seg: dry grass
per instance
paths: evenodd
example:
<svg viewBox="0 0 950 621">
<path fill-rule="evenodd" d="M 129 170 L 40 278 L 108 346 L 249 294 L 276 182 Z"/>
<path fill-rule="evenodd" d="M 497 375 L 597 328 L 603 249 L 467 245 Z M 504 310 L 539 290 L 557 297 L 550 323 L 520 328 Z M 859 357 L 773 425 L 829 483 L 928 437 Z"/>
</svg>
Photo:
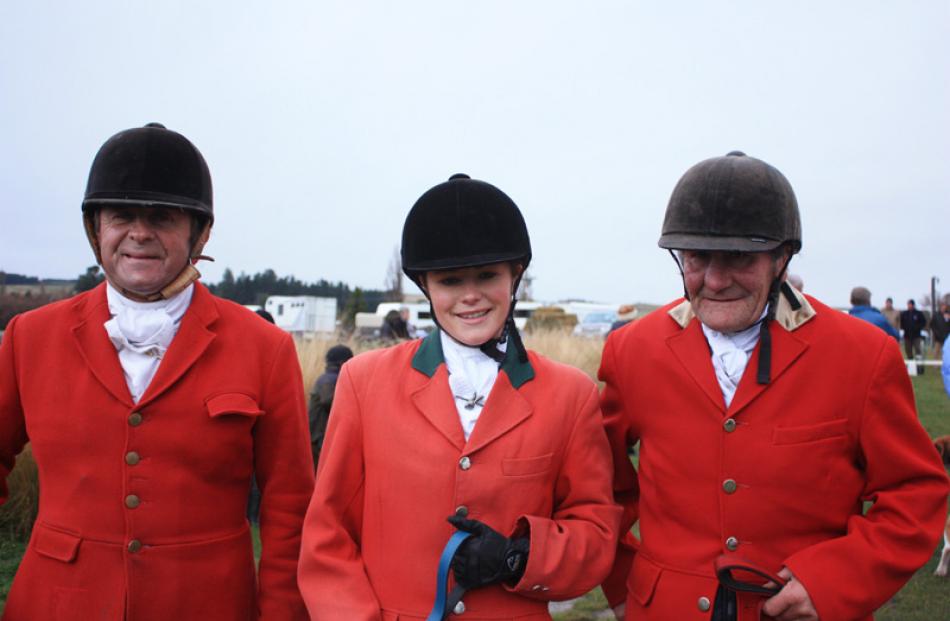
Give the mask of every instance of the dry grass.
<svg viewBox="0 0 950 621">
<path fill-rule="evenodd" d="M 603 339 L 578 337 L 559 331 L 536 331 L 523 335 L 525 346 L 553 360 L 576 367 L 595 380 L 600 361 L 604 343 Z"/>
<path fill-rule="evenodd" d="M 37 468 L 30 449 L 28 445 L 21 454 L 17 457 L 16 464 L 6 481 L 9 491 L 7 502 L 0 506 L 0 531 L 7 535 L 19 539 L 27 539 L 38 511 L 39 494 Z"/>
</svg>

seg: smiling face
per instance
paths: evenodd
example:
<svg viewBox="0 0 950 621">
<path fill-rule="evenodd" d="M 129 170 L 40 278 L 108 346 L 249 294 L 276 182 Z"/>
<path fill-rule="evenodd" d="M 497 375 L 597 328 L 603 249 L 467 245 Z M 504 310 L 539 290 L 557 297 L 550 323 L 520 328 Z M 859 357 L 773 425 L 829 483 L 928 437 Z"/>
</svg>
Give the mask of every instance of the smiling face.
<svg viewBox="0 0 950 621">
<path fill-rule="evenodd" d="M 771 283 L 778 276 L 787 255 L 777 258 L 768 252 L 757 253 L 713 251 L 683 251 L 681 255 L 685 283 L 693 310 L 702 323 L 718 332 L 736 332 L 747 328 L 757 321 L 765 308 Z"/>
<path fill-rule="evenodd" d="M 99 210 L 97 234 L 101 252 L 102 266 L 107 278 L 115 287 L 144 297 L 156 293 L 172 281 L 186 266 L 190 258 L 192 217 L 180 209 L 157 207 L 104 207 Z"/>
<path fill-rule="evenodd" d="M 508 263 L 496 263 L 489 265 L 451 270 L 425 272 L 423 281 L 439 325 L 452 337 L 463 344 L 476 347 L 501 335 L 510 307 L 516 275 L 520 272 L 520 268 L 514 268 Z"/>
</svg>

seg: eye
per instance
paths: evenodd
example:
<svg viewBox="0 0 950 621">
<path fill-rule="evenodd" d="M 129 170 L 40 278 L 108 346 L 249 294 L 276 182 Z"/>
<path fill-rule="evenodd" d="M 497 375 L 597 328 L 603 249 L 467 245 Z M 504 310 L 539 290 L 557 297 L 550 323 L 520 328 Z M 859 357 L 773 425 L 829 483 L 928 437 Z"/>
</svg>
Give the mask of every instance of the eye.
<svg viewBox="0 0 950 621">
<path fill-rule="evenodd" d="M 441 285 L 448 287 L 458 285 L 461 281 L 460 277 L 454 276 L 445 276 L 443 277 L 437 278 L 436 282 Z"/>
<path fill-rule="evenodd" d="M 488 281 L 498 277 L 499 273 L 497 270 L 483 270 L 478 273 L 478 279 L 481 281 Z"/>
<path fill-rule="evenodd" d="M 173 216 L 167 209 L 160 209 L 150 213 L 147 217 L 149 224 L 156 226 L 166 226 L 173 221 Z"/>
</svg>

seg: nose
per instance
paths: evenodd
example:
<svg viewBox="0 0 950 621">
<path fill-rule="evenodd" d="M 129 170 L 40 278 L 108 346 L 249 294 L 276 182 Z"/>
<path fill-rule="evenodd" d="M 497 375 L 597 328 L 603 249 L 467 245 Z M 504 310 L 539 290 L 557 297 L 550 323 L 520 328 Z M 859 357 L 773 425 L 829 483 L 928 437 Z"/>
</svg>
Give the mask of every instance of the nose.
<svg viewBox="0 0 950 621">
<path fill-rule="evenodd" d="M 151 227 L 143 217 L 136 217 L 130 225 L 128 235 L 133 239 L 137 241 L 146 240 L 154 236 L 154 232 Z"/>
<path fill-rule="evenodd" d="M 467 280 L 464 284 L 464 289 L 461 297 L 461 301 L 466 304 L 475 304 L 480 300 L 481 296 L 480 290 L 475 282 Z"/>
<path fill-rule="evenodd" d="M 704 286 L 711 290 L 716 291 L 724 289 L 731 285 L 733 280 L 731 270 L 720 257 L 714 255 L 710 261 L 704 274 Z"/>
</svg>

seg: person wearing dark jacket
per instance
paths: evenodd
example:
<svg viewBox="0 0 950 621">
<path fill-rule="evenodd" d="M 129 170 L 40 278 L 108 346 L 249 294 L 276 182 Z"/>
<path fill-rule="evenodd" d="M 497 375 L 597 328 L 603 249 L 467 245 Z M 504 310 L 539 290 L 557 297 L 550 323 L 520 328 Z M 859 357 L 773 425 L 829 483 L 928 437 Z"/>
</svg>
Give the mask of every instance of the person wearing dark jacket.
<svg viewBox="0 0 950 621">
<path fill-rule="evenodd" d="M 308 415 L 313 459 L 315 470 L 317 465 L 327 426 L 337 381 L 342 365 L 354 355 L 351 349 L 344 345 L 335 345 L 328 350 L 325 357 L 326 369 L 316 380 L 311 391 Z"/>
<path fill-rule="evenodd" d="M 900 323 L 903 334 L 903 338 L 905 354 L 907 359 L 912 359 L 916 357 L 922 357 L 922 338 L 921 331 L 926 327 L 927 323 L 926 318 L 922 312 L 916 309 L 914 300 L 910 299 L 907 303 L 907 310 L 900 313 Z"/>
</svg>

